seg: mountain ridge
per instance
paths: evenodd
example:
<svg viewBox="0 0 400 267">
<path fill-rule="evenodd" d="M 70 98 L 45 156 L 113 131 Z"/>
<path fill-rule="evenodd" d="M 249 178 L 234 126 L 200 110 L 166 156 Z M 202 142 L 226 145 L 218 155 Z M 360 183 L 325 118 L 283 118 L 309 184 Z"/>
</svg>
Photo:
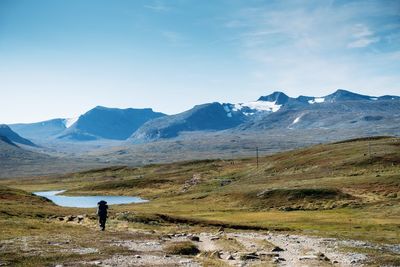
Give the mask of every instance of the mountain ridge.
<svg viewBox="0 0 400 267">
<path fill-rule="evenodd" d="M 190 109 L 174 115 L 168 115 L 158 112 L 154 112 L 151 108 L 137 109 L 132 108 L 124 109 L 97 106 L 83 114 L 76 119 L 56 119 L 30 124 L 12 124 L 11 126 L 16 132 L 33 139 L 54 139 L 60 142 L 69 141 L 124 140 L 136 143 L 149 142 L 156 140 L 178 137 L 182 132 L 207 131 L 218 131 L 232 129 L 248 129 L 250 125 L 259 125 L 255 128 L 266 129 L 272 125 L 278 125 L 274 122 L 270 125 L 259 126 L 262 122 L 270 124 L 272 119 L 280 117 L 281 121 L 286 121 L 290 118 L 284 118 L 284 114 L 297 114 L 295 118 L 291 118 L 292 124 L 285 127 L 299 127 L 305 123 L 306 119 L 315 116 L 311 114 L 314 108 L 314 113 L 328 114 L 323 116 L 337 116 L 333 110 L 329 111 L 329 105 L 340 107 L 346 107 L 350 115 L 352 108 L 360 108 L 355 104 L 361 102 L 365 105 L 378 105 L 373 104 L 400 100 L 399 96 L 390 95 L 376 96 L 363 95 L 343 89 L 339 89 L 332 93 L 324 96 L 312 96 L 300 95 L 296 97 L 291 97 L 280 91 L 275 91 L 268 95 L 261 96 L 255 101 L 234 104 L 214 102 L 197 105 Z M 366 109 L 360 112 L 365 112 L 366 121 L 371 124 L 383 122 L 385 120 L 378 120 L 378 115 L 371 113 Z M 387 119 L 395 115 L 389 110 L 389 105 L 385 110 L 386 114 L 382 117 Z M 318 123 L 314 122 L 308 124 L 317 127 Z M 309 115 L 301 115 L 299 109 Z M 321 122 L 329 118 L 320 117 Z M 340 105 L 348 102 L 348 105 Z M 271 116 L 269 120 L 264 118 Z"/>
<path fill-rule="evenodd" d="M 24 145 L 35 147 L 37 147 L 38 146 L 31 141 L 27 139 L 22 137 L 11 129 L 8 125 L 2 124 L 0 124 L 0 136 L 1 136 L 5 137 L 3 141 L 16 145 L 13 143 L 18 143 Z"/>
</svg>

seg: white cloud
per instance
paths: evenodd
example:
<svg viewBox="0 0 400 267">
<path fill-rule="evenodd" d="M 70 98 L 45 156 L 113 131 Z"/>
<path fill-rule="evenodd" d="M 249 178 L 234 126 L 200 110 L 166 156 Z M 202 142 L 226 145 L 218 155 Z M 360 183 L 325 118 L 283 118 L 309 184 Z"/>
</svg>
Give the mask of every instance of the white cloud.
<svg viewBox="0 0 400 267">
<path fill-rule="evenodd" d="M 145 8 L 158 12 L 165 12 L 170 10 L 171 8 L 163 3 L 164 2 L 158 1 L 156 1 L 152 4 L 144 5 Z"/>
<path fill-rule="evenodd" d="M 388 90 L 398 90 L 395 85 L 400 83 L 400 76 L 393 69 L 382 75 L 383 70 L 388 69 L 388 61 L 392 67 L 400 65 L 385 55 L 388 53 L 378 46 L 383 37 L 379 32 L 372 30 L 381 26 L 379 18 L 394 13 L 390 8 L 373 1 L 369 1 L 362 5 L 352 2 L 341 5 L 332 5 L 326 2 L 318 1 L 311 4 L 303 1 L 296 1 L 279 4 L 275 3 L 273 7 L 264 7 L 243 9 L 227 21 L 236 22 L 225 25 L 229 30 L 235 27 L 240 41 L 240 53 L 247 59 L 253 63 L 253 74 L 254 84 L 270 90 L 283 90 L 293 95 L 308 93 L 312 95 L 322 95 L 338 88 L 346 88 L 352 90 L 368 90 L 374 92 L 374 88 L 384 88 Z M 362 48 L 369 48 L 364 51 L 346 48 Z"/>
<path fill-rule="evenodd" d="M 361 38 L 359 39 L 358 39 L 349 43 L 347 47 L 350 48 L 361 48 L 366 47 L 370 45 L 379 41 L 381 39 L 379 38 Z"/>
<path fill-rule="evenodd" d="M 361 24 L 356 24 L 354 27 L 352 38 L 354 40 L 347 44 L 348 49 L 349 48 L 363 48 L 368 46 L 374 43 L 379 42 L 380 38 L 379 37 L 375 37 L 373 32 L 365 25 Z"/>
</svg>

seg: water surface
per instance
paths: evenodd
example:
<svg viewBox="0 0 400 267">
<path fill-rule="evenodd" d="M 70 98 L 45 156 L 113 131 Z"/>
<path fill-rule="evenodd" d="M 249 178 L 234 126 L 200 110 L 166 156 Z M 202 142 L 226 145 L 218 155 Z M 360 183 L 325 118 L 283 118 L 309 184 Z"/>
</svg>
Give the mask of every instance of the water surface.
<svg viewBox="0 0 400 267">
<path fill-rule="evenodd" d="M 34 192 L 35 195 L 45 197 L 51 200 L 57 205 L 65 207 L 69 207 L 88 208 L 97 207 L 97 203 L 101 200 L 106 201 L 108 205 L 119 204 L 142 203 L 148 201 L 139 197 L 119 196 L 101 196 L 97 195 L 91 196 L 68 196 L 58 195 L 66 191 L 64 190 L 59 190 L 57 191 L 48 191 Z"/>
</svg>

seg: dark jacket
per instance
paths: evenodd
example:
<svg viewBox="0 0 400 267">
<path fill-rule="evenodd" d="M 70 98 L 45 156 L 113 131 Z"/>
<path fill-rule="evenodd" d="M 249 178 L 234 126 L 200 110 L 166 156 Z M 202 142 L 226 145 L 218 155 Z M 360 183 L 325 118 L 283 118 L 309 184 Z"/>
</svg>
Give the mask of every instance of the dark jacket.
<svg viewBox="0 0 400 267">
<path fill-rule="evenodd" d="M 98 216 L 103 217 L 107 217 L 107 211 L 108 207 L 107 202 L 103 201 L 99 201 L 101 202 L 98 202 L 97 213 Z"/>
</svg>

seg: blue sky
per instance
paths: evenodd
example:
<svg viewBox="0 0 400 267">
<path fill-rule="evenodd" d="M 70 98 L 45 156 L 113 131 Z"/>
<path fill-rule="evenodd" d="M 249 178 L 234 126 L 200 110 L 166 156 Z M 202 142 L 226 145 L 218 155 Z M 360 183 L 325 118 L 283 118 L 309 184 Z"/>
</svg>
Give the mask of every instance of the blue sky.
<svg viewBox="0 0 400 267">
<path fill-rule="evenodd" d="M 196 1 L 184 0 L 153 1 L 125 0 L 0 0 L 0 90 L 2 101 L 0 108 L 0 123 L 27 122 L 38 121 L 58 117 L 74 117 L 97 105 L 113 107 L 151 107 L 155 110 L 171 114 L 186 110 L 196 104 L 215 101 L 236 103 L 250 101 L 279 89 L 294 97 L 300 94 L 322 96 L 341 88 L 372 95 L 400 94 L 400 0 L 359 1 L 331 0 L 306 1 L 292 0 L 281 1 L 235 0 Z"/>
</svg>

